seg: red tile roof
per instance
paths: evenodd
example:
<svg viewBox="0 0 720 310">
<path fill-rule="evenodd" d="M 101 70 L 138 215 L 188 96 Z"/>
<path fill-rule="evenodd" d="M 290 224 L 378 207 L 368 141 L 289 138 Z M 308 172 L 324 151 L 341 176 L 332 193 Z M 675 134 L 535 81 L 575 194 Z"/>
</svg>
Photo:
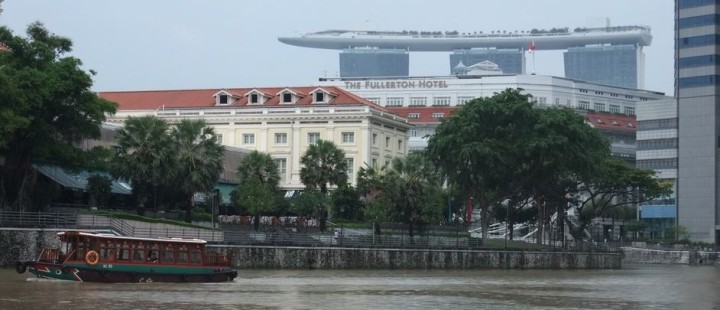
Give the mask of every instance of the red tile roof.
<svg viewBox="0 0 720 310">
<path fill-rule="evenodd" d="M 421 123 L 430 124 L 439 124 L 443 118 L 447 118 L 450 115 L 455 111 L 460 109 L 461 107 L 440 106 L 442 107 L 386 107 L 389 111 L 399 116 L 407 119 L 409 123 L 417 124 Z M 442 118 L 434 118 L 433 115 L 437 113 L 444 113 Z M 416 114 L 418 117 L 411 117 L 410 114 Z"/>
<path fill-rule="evenodd" d="M 615 114 L 604 112 L 598 112 L 588 111 L 586 115 L 586 119 L 591 126 L 598 128 L 602 130 L 614 131 L 635 132 L 637 127 L 637 123 L 636 116 L 632 115 Z"/>
<path fill-rule="evenodd" d="M 262 105 L 251 104 L 250 107 L 273 106 L 318 105 L 324 104 L 313 104 L 312 92 L 317 89 L 321 89 L 335 96 L 327 105 L 362 105 L 369 106 L 384 112 L 389 112 L 385 108 L 342 89 L 332 86 L 310 86 L 306 87 L 271 87 L 249 88 L 203 89 L 175 90 L 135 91 L 122 91 L 100 92 L 99 96 L 104 99 L 118 103 L 118 111 L 131 110 L 155 110 L 161 108 L 193 108 L 216 107 L 216 99 L 212 96 L 221 91 L 229 93 L 234 99 L 229 98 L 230 104 L 221 106 L 235 108 L 247 106 L 249 98 L 244 95 L 253 90 L 263 93 L 267 97 Z M 301 97 L 293 104 L 280 103 L 281 97 L 279 93 L 287 88 Z"/>
<path fill-rule="evenodd" d="M 0 42 L 0 52 L 10 52 L 12 51 L 9 47 L 4 44 L 5 43 Z"/>
</svg>

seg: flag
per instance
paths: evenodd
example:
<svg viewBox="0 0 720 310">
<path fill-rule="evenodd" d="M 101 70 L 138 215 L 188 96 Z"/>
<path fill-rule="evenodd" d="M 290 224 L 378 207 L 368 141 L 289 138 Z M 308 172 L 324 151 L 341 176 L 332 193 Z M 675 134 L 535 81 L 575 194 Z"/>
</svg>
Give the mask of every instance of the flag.
<svg viewBox="0 0 720 310">
<path fill-rule="evenodd" d="M 535 50 L 536 48 L 536 44 L 535 46 L 534 40 L 533 42 L 529 44 L 528 48 L 529 52 L 533 53 Z"/>
</svg>

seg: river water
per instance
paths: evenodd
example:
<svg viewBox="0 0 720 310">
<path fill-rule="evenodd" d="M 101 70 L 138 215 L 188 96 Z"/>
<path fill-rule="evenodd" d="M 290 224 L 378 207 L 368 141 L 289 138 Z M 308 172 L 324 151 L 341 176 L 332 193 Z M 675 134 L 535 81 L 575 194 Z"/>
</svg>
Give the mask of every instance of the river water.
<svg viewBox="0 0 720 310">
<path fill-rule="evenodd" d="M 424 271 L 348 270 L 240 270 L 238 278 L 232 283 L 210 284 L 174 284 L 152 283 L 130 284 L 97 284 L 38 279 L 28 273 L 20 275 L 11 269 L 0 269 L 0 309 L 125 309 L 168 309 L 450 309 L 720 309 L 720 267 L 656 266 L 627 266 L 621 270 L 584 271 L 530 270 L 442 270 Z"/>
</svg>

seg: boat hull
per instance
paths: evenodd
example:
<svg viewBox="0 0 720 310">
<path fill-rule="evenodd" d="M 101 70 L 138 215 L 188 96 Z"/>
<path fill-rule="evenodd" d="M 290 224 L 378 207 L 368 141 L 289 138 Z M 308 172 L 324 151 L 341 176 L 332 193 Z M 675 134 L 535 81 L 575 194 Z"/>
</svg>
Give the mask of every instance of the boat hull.
<svg viewBox="0 0 720 310">
<path fill-rule="evenodd" d="M 152 265 L 132 265 L 100 264 L 93 266 L 82 264 L 57 264 L 29 261 L 23 263 L 29 272 L 39 277 L 44 278 L 85 282 L 114 283 L 142 283 L 159 282 L 192 283 L 226 282 L 233 281 L 237 275 L 237 271 L 224 267 L 187 267 Z"/>
</svg>

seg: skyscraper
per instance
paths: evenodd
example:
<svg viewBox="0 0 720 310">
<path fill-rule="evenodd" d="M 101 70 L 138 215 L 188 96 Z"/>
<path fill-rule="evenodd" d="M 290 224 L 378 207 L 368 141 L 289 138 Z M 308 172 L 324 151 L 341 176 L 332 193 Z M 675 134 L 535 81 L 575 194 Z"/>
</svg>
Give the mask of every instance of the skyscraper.
<svg viewBox="0 0 720 310">
<path fill-rule="evenodd" d="M 574 47 L 569 48 L 564 54 L 564 59 L 565 77 L 575 79 L 577 79 L 614 86 L 630 88 L 644 88 L 643 82 L 644 54 L 640 46 L 625 44 L 623 45 L 602 45 L 596 46 Z"/>
<path fill-rule="evenodd" d="M 718 94 L 720 83 L 720 58 L 718 46 L 720 39 L 720 0 L 675 0 L 675 75 L 676 95 L 678 99 L 678 138 L 679 142 L 678 159 L 678 223 L 688 229 L 691 239 L 720 244 L 720 185 L 720 126 L 718 122 L 720 111 Z"/>
<path fill-rule="evenodd" d="M 409 55 L 406 50 L 390 49 L 375 49 L 354 48 L 350 49 L 344 49 L 340 54 L 340 77 L 405 77 L 409 75 Z"/>
</svg>

